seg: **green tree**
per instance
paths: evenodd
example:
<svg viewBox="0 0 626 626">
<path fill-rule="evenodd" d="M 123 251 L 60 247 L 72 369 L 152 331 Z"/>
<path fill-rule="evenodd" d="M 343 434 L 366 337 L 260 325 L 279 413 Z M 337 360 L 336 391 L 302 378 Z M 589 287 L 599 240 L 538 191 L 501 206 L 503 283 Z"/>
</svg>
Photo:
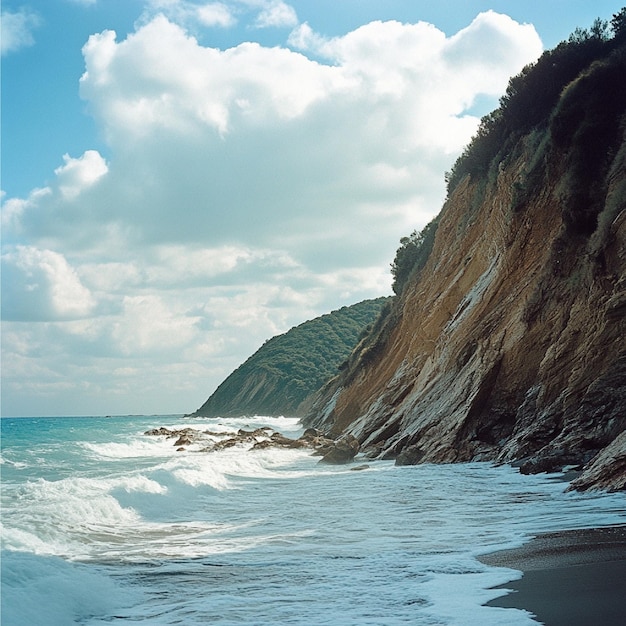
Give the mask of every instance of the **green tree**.
<svg viewBox="0 0 626 626">
<path fill-rule="evenodd" d="M 392 286 L 394 292 L 398 295 L 402 292 L 411 275 L 415 272 L 424 267 L 431 253 L 438 224 L 438 217 L 424 227 L 420 232 L 414 231 L 407 237 L 403 237 L 400 241 L 401 245 L 398 249 L 394 260 L 391 266 L 391 272 L 394 279 Z"/>
<path fill-rule="evenodd" d="M 517 75 L 511 78 L 505 93 L 500 99 L 499 108 L 482 118 L 478 131 L 446 177 L 448 196 L 466 175 L 474 179 L 487 173 L 493 164 L 506 158 L 519 137 L 535 128 L 547 126 L 552 111 L 559 99 L 563 89 L 594 61 L 603 57 L 616 44 L 609 37 L 609 24 L 603 20 L 597 18 L 589 29 L 577 28 L 567 41 L 562 42 L 552 50 L 545 51 L 535 63 L 528 65 Z M 616 35 L 623 36 L 626 31 L 626 9 L 622 9 L 611 21 L 611 28 Z"/>
<path fill-rule="evenodd" d="M 613 32 L 614 40 L 617 42 L 621 42 L 626 40 L 626 7 L 623 7 L 620 11 L 613 15 L 611 22 L 611 28 Z"/>
</svg>

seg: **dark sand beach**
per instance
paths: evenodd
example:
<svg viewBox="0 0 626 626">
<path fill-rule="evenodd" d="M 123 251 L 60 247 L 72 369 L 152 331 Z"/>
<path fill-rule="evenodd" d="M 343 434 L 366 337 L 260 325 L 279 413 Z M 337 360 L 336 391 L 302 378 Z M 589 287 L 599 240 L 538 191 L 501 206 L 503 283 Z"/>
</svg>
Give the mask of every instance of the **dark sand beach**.
<svg viewBox="0 0 626 626">
<path fill-rule="evenodd" d="M 481 561 L 488 565 L 512 568 L 523 572 L 523 578 L 506 584 L 500 588 L 513 590 L 509 594 L 490 601 L 486 605 L 508 608 L 513 607 L 527 610 L 535 615 L 537 620 L 547 626 L 626 626 L 626 526 L 605 528 L 568 531 L 541 535 L 520 548 L 501 551 L 480 557 Z"/>
</svg>

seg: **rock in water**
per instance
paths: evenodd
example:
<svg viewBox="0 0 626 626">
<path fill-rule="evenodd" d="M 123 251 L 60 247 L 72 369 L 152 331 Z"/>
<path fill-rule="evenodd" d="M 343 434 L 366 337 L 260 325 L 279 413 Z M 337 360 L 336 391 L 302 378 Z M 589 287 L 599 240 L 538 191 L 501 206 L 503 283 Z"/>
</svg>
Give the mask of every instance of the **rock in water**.
<svg viewBox="0 0 626 626">
<path fill-rule="evenodd" d="M 332 445 L 331 449 L 326 452 L 319 463 L 336 464 L 345 464 L 351 462 L 359 451 L 360 447 L 359 441 L 353 435 L 345 435 L 338 440 Z"/>
<path fill-rule="evenodd" d="M 416 445 L 405 448 L 401 451 L 396 458 L 395 464 L 400 466 L 405 465 L 415 465 L 421 462 L 424 456 L 423 451 Z"/>
</svg>

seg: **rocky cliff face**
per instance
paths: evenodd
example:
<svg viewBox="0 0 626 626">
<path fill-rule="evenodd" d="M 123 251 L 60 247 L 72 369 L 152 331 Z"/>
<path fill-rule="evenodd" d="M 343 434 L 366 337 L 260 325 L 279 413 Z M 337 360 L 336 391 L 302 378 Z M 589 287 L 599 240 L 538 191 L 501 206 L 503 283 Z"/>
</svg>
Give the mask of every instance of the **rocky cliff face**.
<svg viewBox="0 0 626 626">
<path fill-rule="evenodd" d="M 401 463 L 489 460 L 520 463 L 522 471 L 537 472 L 590 463 L 615 440 L 609 456 L 621 469 L 607 479 L 606 471 L 583 486 L 626 489 L 626 439 L 617 437 L 626 429 L 626 118 L 626 54 L 590 66 L 563 92 L 555 108 L 536 126 L 508 139 L 508 148 L 491 161 L 483 176 L 465 176 L 451 193 L 441 212 L 432 251 L 425 265 L 408 282 L 381 326 L 354 354 L 349 368 L 323 388 L 306 422 L 337 434 L 348 433 L 358 438 L 364 450 L 374 457 L 395 458 Z"/>
</svg>

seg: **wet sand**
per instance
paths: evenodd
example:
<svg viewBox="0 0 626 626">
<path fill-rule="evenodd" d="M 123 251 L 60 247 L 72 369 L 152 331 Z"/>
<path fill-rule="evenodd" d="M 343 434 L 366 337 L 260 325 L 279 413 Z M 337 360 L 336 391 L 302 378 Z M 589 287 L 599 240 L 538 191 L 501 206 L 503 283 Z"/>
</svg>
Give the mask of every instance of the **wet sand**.
<svg viewBox="0 0 626 626">
<path fill-rule="evenodd" d="M 506 550 L 482 556 L 480 560 L 488 565 L 521 570 L 524 574 L 520 580 L 508 583 L 497 588 L 512 589 L 511 593 L 488 602 L 487 606 L 525 609 L 535 615 L 536 620 L 548 626 L 626 626 L 626 526 L 581 530 L 544 534 L 518 549 Z"/>
</svg>

